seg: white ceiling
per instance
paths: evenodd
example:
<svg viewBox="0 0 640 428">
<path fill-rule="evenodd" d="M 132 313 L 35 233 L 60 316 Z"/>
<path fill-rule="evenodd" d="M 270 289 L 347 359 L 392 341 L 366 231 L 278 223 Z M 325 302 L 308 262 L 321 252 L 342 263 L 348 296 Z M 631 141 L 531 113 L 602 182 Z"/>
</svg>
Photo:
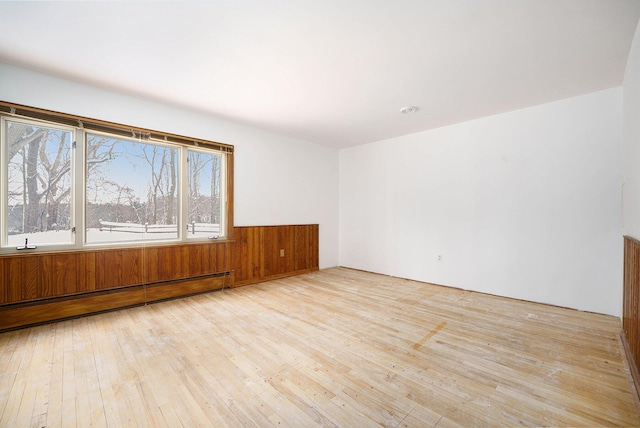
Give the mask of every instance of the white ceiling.
<svg viewBox="0 0 640 428">
<path fill-rule="evenodd" d="M 311 142 L 334 147 L 348 147 L 621 85 L 629 47 L 640 16 L 640 0 L 218 0 L 195 2 L 0 2 L 0 62 L 18 65 L 76 80 L 165 102 Z M 420 106 L 418 113 L 402 115 L 399 108 L 409 105 Z"/>
</svg>

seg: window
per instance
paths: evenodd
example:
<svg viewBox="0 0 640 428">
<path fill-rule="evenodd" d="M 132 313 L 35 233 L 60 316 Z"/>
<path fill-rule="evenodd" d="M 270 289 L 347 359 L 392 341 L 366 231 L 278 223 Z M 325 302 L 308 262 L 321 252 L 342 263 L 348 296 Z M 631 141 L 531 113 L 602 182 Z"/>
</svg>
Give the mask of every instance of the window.
<svg viewBox="0 0 640 428">
<path fill-rule="evenodd" d="M 6 164 L 6 191 L 5 224 L 3 242 L 10 246 L 28 245 L 27 241 L 49 244 L 70 244 L 72 240 L 72 217 L 71 204 L 72 188 L 71 169 L 72 161 L 71 146 L 73 138 L 72 130 L 43 125 L 27 121 L 5 120 L 3 128 Z"/>
<path fill-rule="evenodd" d="M 222 229 L 224 201 L 221 195 L 222 185 L 221 181 L 225 175 L 222 170 L 223 162 L 222 155 L 213 153 L 194 150 L 188 150 L 188 217 L 189 221 L 187 228 L 189 238 L 205 236 L 218 237 Z"/>
<path fill-rule="evenodd" d="M 227 234 L 229 210 L 227 199 L 232 181 L 226 178 L 233 147 L 205 141 L 152 132 L 129 130 L 121 126 L 26 108 L 20 114 L 0 101 L 0 143 L 1 200 L 7 202 L 0 205 L 0 252 L 31 248 L 60 249 L 99 245 L 123 245 L 153 241 L 189 241 L 225 238 Z"/>
<path fill-rule="evenodd" d="M 88 133 L 86 139 L 86 215 L 86 243 L 178 239 L 178 200 L 179 194 L 178 179 L 179 153 L 178 148 L 120 138 L 114 138 L 108 135 Z"/>
</svg>

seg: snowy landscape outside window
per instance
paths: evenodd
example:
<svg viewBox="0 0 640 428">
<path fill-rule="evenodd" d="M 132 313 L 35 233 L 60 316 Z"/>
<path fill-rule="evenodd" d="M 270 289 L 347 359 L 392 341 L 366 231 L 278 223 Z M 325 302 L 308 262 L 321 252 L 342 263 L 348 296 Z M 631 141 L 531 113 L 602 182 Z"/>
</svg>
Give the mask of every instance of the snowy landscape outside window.
<svg viewBox="0 0 640 428">
<path fill-rule="evenodd" d="M 178 202 L 179 194 L 178 179 L 179 153 L 178 148 L 97 134 L 89 133 L 87 137 L 86 152 L 86 243 L 174 239 L 178 238 Z"/>
<path fill-rule="evenodd" d="M 6 161 L 6 186 L 5 227 L 4 242 L 9 246 L 24 245 L 25 240 L 50 244 L 67 244 L 72 242 L 71 209 L 72 181 L 72 151 L 73 131 L 24 121 L 6 120 L 4 124 L 4 154 Z"/>
<path fill-rule="evenodd" d="M 34 109 L 24 111 L 23 115 L 15 114 L 15 109 L 0 102 L 0 197 L 0 252 L 5 253 L 23 249 L 41 251 L 78 248 L 86 246 L 117 246 L 151 242 L 192 241 L 227 238 L 227 197 L 232 180 L 227 180 L 227 161 L 233 152 L 232 146 L 168 134 L 131 130 L 104 122 L 88 122 L 66 115 Z"/>
<path fill-rule="evenodd" d="M 220 235 L 223 207 L 223 201 L 221 197 L 221 181 L 224 176 L 222 172 L 222 155 L 213 153 L 194 150 L 188 150 L 188 217 L 187 234 L 189 238 L 206 236 L 217 239 Z"/>
</svg>

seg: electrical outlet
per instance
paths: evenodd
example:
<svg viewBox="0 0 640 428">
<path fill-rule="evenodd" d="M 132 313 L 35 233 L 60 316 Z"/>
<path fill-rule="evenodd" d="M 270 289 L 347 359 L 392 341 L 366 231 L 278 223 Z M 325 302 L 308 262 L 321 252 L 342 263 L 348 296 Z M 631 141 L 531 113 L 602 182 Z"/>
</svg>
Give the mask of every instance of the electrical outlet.
<svg viewBox="0 0 640 428">
<path fill-rule="evenodd" d="M 280 249 L 280 257 L 284 257 L 285 255 L 285 251 L 284 249 Z"/>
<path fill-rule="evenodd" d="M 443 255 L 438 255 L 437 258 L 438 261 L 441 262 L 443 261 Z"/>
</svg>

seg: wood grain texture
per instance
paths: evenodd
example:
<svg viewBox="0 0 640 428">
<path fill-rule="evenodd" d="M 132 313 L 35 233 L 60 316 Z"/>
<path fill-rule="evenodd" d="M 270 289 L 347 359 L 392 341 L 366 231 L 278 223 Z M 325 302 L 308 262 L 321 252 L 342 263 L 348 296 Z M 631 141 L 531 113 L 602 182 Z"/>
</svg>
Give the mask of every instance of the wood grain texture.
<svg viewBox="0 0 640 428">
<path fill-rule="evenodd" d="M 318 269 L 319 237 L 319 225 L 309 225 L 255 226 L 247 227 L 236 227 L 234 231 L 235 238 L 232 250 L 232 265 L 234 272 L 234 287 L 313 271 Z"/>
<path fill-rule="evenodd" d="M 336 268 L 274 281 L 0 334 L 0 426 L 96 426 L 123 427 L 214 426 L 218 427 L 319 426 L 459 427 L 476 426 L 640 426 L 640 421 L 619 344 L 620 321 L 614 317 L 519 301 L 341 268 Z"/>
<path fill-rule="evenodd" d="M 234 233 L 235 229 L 234 224 L 234 211 L 235 207 L 234 202 L 234 171 L 235 165 L 233 152 L 228 152 L 226 158 L 226 178 L 227 182 L 226 187 L 227 191 L 226 210 L 226 218 L 227 222 L 226 226 L 227 232 L 227 240 L 232 241 L 234 238 Z"/>
<path fill-rule="evenodd" d="M 143 304 L 150 301 L 176 297 L 220 288 L 223 281 L 229 287 L 232 279 L 227 275 L 224 280 L 211 279 L 212 275 L 230 271 L 230 253 L 231 244 L 227 241 L 220 242 L 81 251 L 7 256 L 0 257 L 0 277 L 2 289 L 0 297 L 0 331 L 12 328 L 119 308 Z M 146 293 L 141 286 L 161 285 Z M 104 294 L 115 289 L 117 293 Z"/>
<path fill-rule="evenodd" d="M 202 278 L 216 274 L 234 271 L 232 275 L 225 277 L 224 286 L 244 285 L 278 277 L 294 275 L 318 269 L 318 225 L 297 225 L 293 226 L 261 226 L 236 228 L 237 240 L 200 243 L 179 244 L 38 254 L 22 254 L 0 257 L 0 277 L 2 289 L 0 295 L 0 330 L 74 316 L 82 315 L 83 303 L 86 314 L 141 304 L 151 300 L 140 299 L 135 287 L 189 280 L 189 284 L 173 285 L 171 291 L 164 290 L 157 299 L 175 297 L 218 288 L 206 286 L 201 290 L 198 285 L 207 280 Z M 93 296 L 86 293 L 120 290 L 131 287 L 130 292 L 120 291 L 118 297 L 108 302 L 100 295 Z M 76 296 L 72 301 L 58 298 Z M 280 249 L 284 249 L 286 257 L 280 257 Z"/>
<path fill-rule="evenodd" d="M 35 254 L 24 254 L 0 256 L 0 306 L 71 295 L 93 291 L 105 290 L 184 279 L 234 270 L 236 285 L 244 285 L 272 278 L 308 272 L 318 269 L 318 225 L 260 226 L 235 228 L 233 232 L 238 238 L 234 241 L 226 241 L 138 247 Z M 280 256 L 280 250 L 284 250 L 284 257 Z"/>
<path fill-rule="evenodd" d="M 146 304 L 159 301 L 230 287 L 230 279 L 228 274 L 218 276 L 190 279 L 150 285 L 143 285 L 99 292 L 89 293 L 64 298 L 50 299 L 30 304 L 3 306 L 0 310 L 0 331 L 8 330 L 58 320 Z"/>
<path fill-rule="evenodd" d="M 280 275 L 284 273 L 294 271 L 292 262 L 294 257 L 293 244 L 295 236 L 295 227 L 264 227 L 263 237 L 264 259 L 264 270 L 266 278 Z"/>
<path fill-rule="evenodd" d="M 624 271 L 623 306 L 623 316 L 622 321 L 624 334 L 626 338 L 625 348 L 633 377 L 636 391 L 640 391 L 640 379 L 638 367 L 638 362 L 640 362 L 640 242 L 630 237 L 625 237 L 624 242 Z"/>
<path fill-rule="evenodd" d="M 259 227 L 239 227 L 234 229 L 234 240 L 232 254 L 232 265 L 234 272 L 234 284 L 240 284 L 257 282 L 264 277 L 263 261 L 262 256 L 264 253 L 262 250 L 262 233 L 263 229 Z"/>
<path fill-rule="evenodd" d="M 142 247 L 34 254 L 24 254 L 0 256 L 0 288 L 0 306 L 4 305 L 65 296 L 94 291 L 107 290 L 184 279 L 230 271 L 230 241 L 214 242 Z"/>
</svg>

